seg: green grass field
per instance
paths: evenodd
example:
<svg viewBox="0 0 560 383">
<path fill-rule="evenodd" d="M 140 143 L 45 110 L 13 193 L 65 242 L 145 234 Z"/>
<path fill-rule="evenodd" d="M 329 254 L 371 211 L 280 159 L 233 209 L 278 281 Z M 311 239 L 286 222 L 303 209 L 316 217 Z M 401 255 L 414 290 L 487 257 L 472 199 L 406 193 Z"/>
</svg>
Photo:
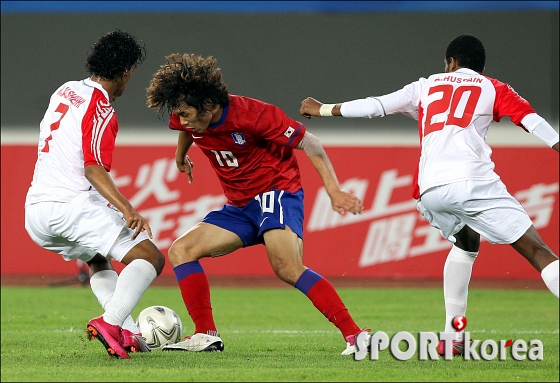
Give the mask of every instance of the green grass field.
<svg viewBox="0 0 560 383">
<path fill-rule="evenodd" d="M 359 360 L 339 355 L 346 345 L 335 327 L 322 316 L 297 289 L 212 288 L 212 299 L 216 323 L 226 348 L 222 353 L 153 352 L 133 355 L 130 360 L 110 359 L 99 341 L 87 341 L 84 327 L 89 319 L 102 313 L 100 307 L 89 288 L 75 287 L 1 287 L 1 381 L 203 381 L 485 381 L 559 381 L 559 300 L 547 291 L 470 289 L 467 316 L 472 339 L 515 340 L 541 339 L 544 346 L 544 359 L 540 361 L 514 361 L 509 353 L 506 361 L 467 361 L 461 358 L 451 360 L 419 361 L 417 355 L 407 361 L 398 361 L 383 350 L 379 361 Z M 339 292 L 358 324 L 387 332 L 390 336 L 399 331 L 442 331 L 444 312 L 441 289 L 357 288 L 340 288 Z M 174 309 L 182 318 L 185 336 L 193 331 L 192 322 L 183 305 L 178 287 L 150 287 L 133 313 L 134 318 L 146 306 L 163 305 Z"/>
</svg>

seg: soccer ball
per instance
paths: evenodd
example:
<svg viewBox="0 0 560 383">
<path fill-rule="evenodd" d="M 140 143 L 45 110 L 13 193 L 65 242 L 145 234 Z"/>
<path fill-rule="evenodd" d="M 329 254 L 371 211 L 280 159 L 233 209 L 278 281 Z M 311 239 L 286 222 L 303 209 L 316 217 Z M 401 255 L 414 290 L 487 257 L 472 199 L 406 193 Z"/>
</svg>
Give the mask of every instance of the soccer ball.
<svg viewBox="0 0 560 383">
<path fill-rule="evenodd" d="M 142 335 L 146 340 L 148 345 L 151 349 L 161 349 L 164 345 L 176 343 L 182 339 L 182 322 L 178 315 L 170 308 L 163 306 L 151 306 L 141 311 L 136 321 L 136 324 Z"/>
</svg>

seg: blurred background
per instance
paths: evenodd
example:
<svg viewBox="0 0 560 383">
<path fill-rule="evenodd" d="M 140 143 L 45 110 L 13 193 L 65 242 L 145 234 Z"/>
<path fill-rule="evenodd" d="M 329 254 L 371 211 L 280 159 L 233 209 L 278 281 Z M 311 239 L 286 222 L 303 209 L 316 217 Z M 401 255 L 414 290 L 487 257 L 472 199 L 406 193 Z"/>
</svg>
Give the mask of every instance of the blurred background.
<svg viewBox="0 0 560 383">
<path fill-rule="evenodd" d="M 443 71 L 445 50 L 448 43 L 459 34 L 473 34 L 481 39 L 487 50 L 486 75 L 508 83 L 532 104 L 535 109 L 554 126 L 558 126 L 559 62 L 558 1 L 235 1 L 2 1 L 1 28 L 2 69 L 1 74 L 1 128 L 36 132 L 52 92 L 64 82 L 88 77 L 83 65 L 89 49 L 100 35 L 116 28 L 128 31 L 145 42 L 148 58 L 137 70 L 124 95 L 114 104 L 123 132 L 140 129 L 167 134 L 166 121 L 145 106 L 145 90 L 166 55 L 173 53 L 193 53 L 216 58 L 231 93 L 253 97 L 280 106 L 290 117 L 298 119 L 300 102 L 309 95 L 328 103 L 390 93 L 419 78 Z M 372 121 L 362 119 L 344 120 L 344 126 L 360 130 L 371 127 L 415 130 L 415 123 L 403 115 Z M 315 133 L 338 128 L 342 121 L 338 119 L 316 119 L 306 123 Z"/>
<path fill-rule="evenodd" d="M 76 274 L 76 264 L 63 262 L 31 241 L 24 228 L 23 207 L 36 159 L 39 125 L 53 92 L 64 82 L 88 77 L 83 64 L 92 45 L 101 35 L 117 28 L 132 33 L 145 43 L 148 59 L 136 69 L 124 95 L 114 103 L 120 126 L 111 174 L 121 191 L 150 222 L 157 246 L 165 253 L 172 241 L 201 219 L 209 210 L 222 206 L 223 192 L 209 164 L 198 149 L 188 153 L 197 164 L 194 187 L 188 186 L 176 168 L 174 158 L 177 133 L 167 128 L 167 119 L 146 107 L 146 87 L 170 53 L 192 53 L 216 58 L 231 93 L 248 96 L 280 106 L 291 118 L 302 121 L 325 145 L 343 188 L 355 188 L 366 209 L 357 219 L 339 219 L 331 209 L 320 179 L 306 157 L 299 160 L 306 196 L 306 265 L 329 277 L 348 280 L 360 278 L 440 279 L 442 266 L 450 246 L 417 212 L 409 190 L 418 160 L 419 148 L 416 121 L 399 115 L 376 119 L 319 118 L 305 121 L 299 114 L 300 102 L 310 95 L 327 104 L 390 93 L 416 80 L 444 70 L 444 54 L 449 41 L 461 34 L 473 34 L 482 40 L 487 51 L 486 74 L 509 84 L 558 130 L 559 80 L 559 1 L 80 1 L 1 1 L 1 113 L 2 222 L 1 277 L 32 275 L 37 281 L 49 276 L 67 276 Z M 559 253 L 558 154 L 506 118 L 491 127 L 487 141 L 493 149 L 496 171 L 523 205 L 550 248 Z M 534 280 L 540 283 L 540 274 L 510 247 L 483 243 L 473 279 L 502 280 Z M 203 265 L 210 276 L 274 276 L 258 245 Z M 173 273 L 168 263 L 162 275 L 174 281 Z"/>
</svg>

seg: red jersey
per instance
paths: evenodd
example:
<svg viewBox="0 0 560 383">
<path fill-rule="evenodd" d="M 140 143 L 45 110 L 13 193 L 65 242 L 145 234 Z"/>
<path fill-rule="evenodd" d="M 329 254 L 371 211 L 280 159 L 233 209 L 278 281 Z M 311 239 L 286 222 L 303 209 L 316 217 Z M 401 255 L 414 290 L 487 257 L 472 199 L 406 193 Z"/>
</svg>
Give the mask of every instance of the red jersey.
<svg viewBox="0 0 560 383">
<path fill-rule="evenodd" d="M 275 189 L 285 190 L 293 193 L 301 189 L 301 179 L 296 157 L 293 154 L 293 150 L 304 136 L 306 129 L 305 125 L 288 117 L 280 108 L 258 100 L 242 96 L 230 95 L 230 104 L 224 108 L 220 121 L 210 125 L 202 134 L 196 133 L 182 125 L 178 115 L 171 113 L 168 125 L 170 129 L 190 132 L 194 142 L 208 158 L 220 181 L 229 204 L 239 207 L 244 206 L 257 195 Z"/>
</svg>

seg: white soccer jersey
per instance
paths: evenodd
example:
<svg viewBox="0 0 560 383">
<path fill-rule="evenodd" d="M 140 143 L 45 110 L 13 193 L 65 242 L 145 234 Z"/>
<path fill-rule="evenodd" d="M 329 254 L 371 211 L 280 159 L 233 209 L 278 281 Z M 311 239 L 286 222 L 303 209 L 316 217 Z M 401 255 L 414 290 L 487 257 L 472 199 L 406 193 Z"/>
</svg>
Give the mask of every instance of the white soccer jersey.
<svg viewBox="0 0 560 383">
<path fill-rule="evenodd" d="M 499 122 L 502 117 L 508 116 L 513 123 L 525 129 L 520 121 L 527 115 L 535 112 L 528 102 L 517 94 L 510 86 L 497 80 L 487 77 L 467 68 L 462 68 L 454 72 L 436 74 L 427 78 L 422 78 L 393 93 L 384 96 L 369 98 L 380 102 L 383 115 L 402 113 L 417 119 L 422 150 L 414 183 L 413 197 L 417 198 L 427 190 L 433 187 L 463 180 L 488 180 L 500 178 L 494 171 L 494 164 L 491 158 L 492 150 L 485 142 L 488 129 L 493 120 Z"/>
<path fill-rule="evenodd" d="M 38 156 L 31 185 L 27 194 L 25 206 L 43 201 L 62 202 L 69 202 L 82 192 L 90 189 L 91 185 L 84 175 L 84 168 L 89 165 L 100 165 L 110 172 L 118 125 L 117 117 L 106 92 L 100 84 L 88 79 L 80 81 L 71 81 L 64 84 L 52 94 L 48 108 L 40 125 L 40 133 L 38 149 Z"/>
</svg>

